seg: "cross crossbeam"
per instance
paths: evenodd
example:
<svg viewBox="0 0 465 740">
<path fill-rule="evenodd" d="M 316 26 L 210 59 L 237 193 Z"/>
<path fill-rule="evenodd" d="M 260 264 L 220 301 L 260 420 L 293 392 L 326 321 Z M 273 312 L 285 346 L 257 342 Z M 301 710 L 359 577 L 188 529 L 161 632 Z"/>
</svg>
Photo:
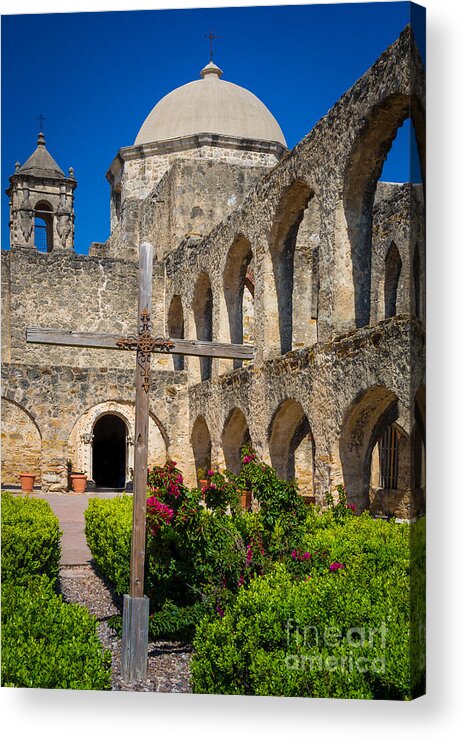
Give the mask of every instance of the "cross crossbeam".
<svg viewBox="0 0 465 740">
<path fill-rule="evenodd" d="M 131 339 L 122 337 L 118 334 L 83 332 L 40 327 L 29 327 L 26 332 L 26 341 L 31 343 L 70 346 L 94 349 L 136 349 L 136 339 L 131 337 L 134 344 L 130 347 L 123 347 L 121 342 Z M 155 344 L 151 352 L 158 353 L 204 357 L 210 357 L 220 359 L 233 359 L 252 360 L 254 356 L 254 348 L 250 345 L 230 344 L 213 341 L 194 340 L 171 337 L 164 339 L 160 337 L 153 337 L 161 344 Z M 160 342 L 169 342 L 169 346 L 164 346 Z"/>
</svg>

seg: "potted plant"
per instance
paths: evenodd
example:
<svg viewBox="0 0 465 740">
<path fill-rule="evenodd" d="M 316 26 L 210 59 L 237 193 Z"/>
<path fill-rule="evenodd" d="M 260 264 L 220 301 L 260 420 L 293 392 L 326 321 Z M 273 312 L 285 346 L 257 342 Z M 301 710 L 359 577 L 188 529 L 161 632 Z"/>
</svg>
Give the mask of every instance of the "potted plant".
<svg viewBox="0 0 465 740">
<path fill-rule="evenodd" d="M 199 468 L 197 472 L 198 483 L 201 489 L 204 489 L 208 484 L 208 480 L 206 476 L 206 472 L 203 468 Z"/>
<path fill-rule="evenodd" d="M 22 492 L 28 493 L 32 493 L 33 489 L 34 482 L 37 475 L 30 473 L 21 473 L 19 476 L 21 487 Z"/>
<path fill-rule="evenodd" d="M 241 508 L 246 511 L 250 511 L 251 510 L 252 502 L 252 492 L 247 490 L 242 490 L 241 493 Z"/>
<path fill-rule="evenodd" d="M 70 480 L 72 489 L 74 493 L 84 493 L 86 489 L 87 479 L 87 474 L 80 472 L 72 472 L 70 475 Z"/>
</svg>

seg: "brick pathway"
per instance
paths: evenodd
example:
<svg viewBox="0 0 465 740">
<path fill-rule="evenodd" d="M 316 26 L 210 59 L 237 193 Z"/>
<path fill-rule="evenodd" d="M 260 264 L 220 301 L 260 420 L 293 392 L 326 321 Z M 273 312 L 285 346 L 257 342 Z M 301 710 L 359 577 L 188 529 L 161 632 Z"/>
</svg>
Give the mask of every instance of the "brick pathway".
<svg viewBox="0 0 465 740">
<path fill-rule="evenodd" d="M 90 498 L 113 498 L 121 494 L 113 492 L 103 493 L 67 494 L 50 494 L 38 493 L 33 496 L 47 501 L 58 518 L 63 532 L 61 540 L 61 566 L 87 565 L 91 560 L 91 553 L 87 545 L 84 532 L 85 523 L 84 518 L 84 512 L 87 507 Z"/>
</svg>

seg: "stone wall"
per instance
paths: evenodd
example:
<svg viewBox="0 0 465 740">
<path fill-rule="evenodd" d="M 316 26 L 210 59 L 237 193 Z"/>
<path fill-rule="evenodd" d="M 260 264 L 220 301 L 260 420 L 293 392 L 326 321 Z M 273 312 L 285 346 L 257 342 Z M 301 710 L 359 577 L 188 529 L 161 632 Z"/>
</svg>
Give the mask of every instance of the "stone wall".
<svg viewBox="0 0 465 740">
<path fill-rule="evenodd" d="M 189 159 L 176 158 L 170 168 L 143 201 L 134 195 L 126 197 L 122 202 L 120 215 L 107 242 L 93 247 L 91 256 L 127 259 L 137 259 L 137 245 L 142 241 L 149 241 L 153 244 L 157 258 L 162 259 L 185 238 L 197 239 L 207 234 L 241 204 L 246 196 L 265 174 L 267 167 L 249 166 L 227 163 L 221 159 L 204 159 L 197 157 Z"/>
<path fill-rule="evenodd" d="M 41 365 L 9 364 L 2 367 L 2 391 L 5 401 L 2 410 L 2 432 L 8 445 L 4 460 L 8 476 L 4 482 L 11 484 L 24 466 L 17 450 L 12 458 L 9 453 L 19 432 L 22 437 L 31 433 L 32 427 L 37 430 L 41 440 L 40 464 L 43 489 L 53 491 L 67 490 L 67 460 L 71 458 L 76 466 L 86 465 L 90 459 L 85 448 L 88 442 L 80 439 L 81 435 L 92 431 L 92 423 L 103 413 L 122 413 L 131 434 L 134 426 L 134 371 L 114 368 L 94 368 Z M 150 410 L 152 421 L 157 427 L 164 441 L 166 455 L 184 460 L 187 468 L 194 469 L 188 450 L 187 392 L 183 373 L 154 372 L 152 376 Z M 152 425 L 151 455 L 160 460 L 160 440 Z M 29 464 L 36 465 L 36 444 Z M 30 418 L 31 424 L 26 423 L 24 416 Z M 22 423 L 17 425 L 21 414 Z M 91 470 L 84 470 L 91 476 Z"/>
<path fill-rule="evenodd" d="M 134 354 L 121 351 L 91 350 L 76 348 L 26 344 L 26 329 L 30 326 L 42 326 L 79 331 L 105 332 L 125 335 L 135 332 L 137 319 L 137 264 L 132 261 L 93 258 L 74 254 L 43 254 L 29 248 L 12 252 L 2 252 L 2 278 L 4 282 L 2 293 L 4 329 L 2 335 L 4 361 L 19 363 L 85 367 L 90 366 L 131 368 L 134 364 Z M 164 268 L 162 263 L 154 261 L 153 326 L 155 333 L 164 333 L 164 295 L 159 286 L 163 284 Z"/>
</svg>

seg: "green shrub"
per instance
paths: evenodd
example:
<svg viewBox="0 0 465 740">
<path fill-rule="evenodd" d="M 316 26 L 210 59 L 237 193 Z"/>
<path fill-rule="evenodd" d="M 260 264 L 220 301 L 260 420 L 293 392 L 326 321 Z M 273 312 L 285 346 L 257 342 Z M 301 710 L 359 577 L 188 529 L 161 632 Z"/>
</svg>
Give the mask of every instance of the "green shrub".
<svg viewBox="0 0 465 740">
<path fill-rule="evenodd" d="M 58 520 L 46 501 L 29 497 L 15 496 L 9 493 L 2 493 L 1 498 L 2 546 L 2 581 L 7 582 L 13 580 L 17 582 L 23 581 L 35 574 L 45 574 L 53 581 L 57 580 L 60 556 L 60 539 L 61 533 Z"/>
<path fill-rule="evenodd" d="M 411 589 L 410 534 L 409 525 L 398 525 L 363 516 L 348 518 L 344 524 L 326 519 L 324 527 L 316 527 L 306 538 L 308 557 L 296 552 L 295 557 L 275 565 L 273 572 L 263 578 L 255 578 L 249 587 L 241 589 L 234 603 L 227 607 L 223 618 L 204 619 L 197 630 L 194 646 L 195 651 L 191 666 L 194 691 L 201 693 L 408 699 L 420 692 L 423 672 L 411 663 L 411 614 L 422 608 L 422 589 Z M 296 560 L 305 570 L 295 571 Z"/>
<path fill-rule="evenodd" d="M 263 539 L 266 550 L 273 559 L 279 557 L 299 545 L 306 516 L 306 506 L 299 492 L 295 481 L 285 481 L 280 479 L 273 468 L 258 459 L 256 454 L 252 448 L 246 445 L 241 451 L 242 465 L 240 473 L 236 478 L 236 483 L 241 490 L 251 491 L 254 497 L 260 504 L 259 516 L 263 532 Z"/>
<path fill-rule="evenodd" d="M 112 499 L 91 499 L 85 512 L 85 530 L 86 538 L 94 560 L 98 568 L 113 584 L 117 593 L 121 595 L 129 592 L 132 515 L 133 498 L 129 496 L 123 496 Z"/>
<path fill-rule="evenodd" d="M 8 582 L 2 586 L 2 686 L 78 689 L 106 689 L 110 687 L 110 653 L 103 649 L 96 632 L 97 620 L 82 606 L 63 602 L 61 597 L 54 592 L 52 583 L 46 575 L 32 577 L 27 585 Z"/>
</svg>

